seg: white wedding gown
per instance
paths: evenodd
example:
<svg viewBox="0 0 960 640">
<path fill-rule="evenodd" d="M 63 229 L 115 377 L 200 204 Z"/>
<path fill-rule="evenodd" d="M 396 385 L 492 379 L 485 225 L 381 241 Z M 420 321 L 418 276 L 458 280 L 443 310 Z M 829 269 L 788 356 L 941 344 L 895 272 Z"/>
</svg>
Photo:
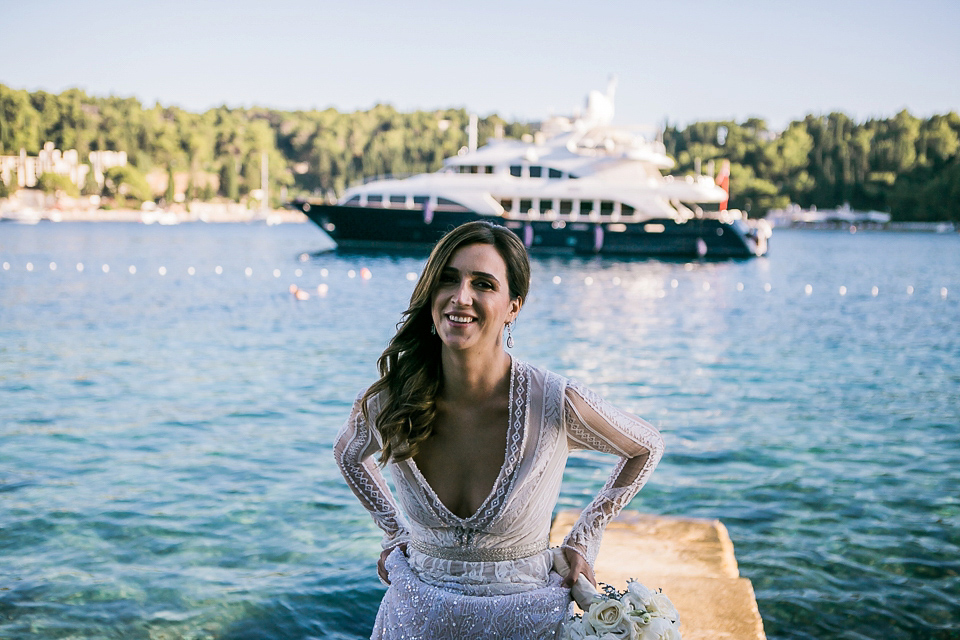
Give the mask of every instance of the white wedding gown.
<svg viewBox="0 0 960 640">
<path fill-rule="evenodd" d="M 510 414 L 504 463 L 488 497 L 474 515 L 461 519 L 444 506 L 412 460 L 388 464 L 397 493 L 395 502 L 373 456 L 381 449 L 378 431 L 363 420 L 359 397 L 334 446 L 335 457 L 347 482 L 384 533 L 384 550 L 407 542 L 407 555 L 396 548 L 385 562 L 391 583 L 380 605 L 372 638 L 553 638 L 571 609 L 570 592 L 560 586 L 562 577 L 551 571 L 553 555 L 546 545 L 569 449 L 588 449 L 618 455 L 621 460 L 599 493 L 583 512 L 564 541 L 593 564 L 605 526 L 640 490 L 663 454 L 663 441 L 657 430 L 647 422 L 614 408 L 594 393 L 558 375 L 513 359 L 511 367 Z M 375 398 L 369 408 L 372 419 L 380 408 Z"/>
</svg>

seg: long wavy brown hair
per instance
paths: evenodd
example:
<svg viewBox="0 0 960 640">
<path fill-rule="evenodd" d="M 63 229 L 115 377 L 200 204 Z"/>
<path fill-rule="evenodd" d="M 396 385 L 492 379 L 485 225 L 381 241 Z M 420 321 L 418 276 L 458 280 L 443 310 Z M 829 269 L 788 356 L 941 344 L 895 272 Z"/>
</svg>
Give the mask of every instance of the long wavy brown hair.
<svg viewBox="0 0 960 640">
<path fill-rule="evenodd" d="M 529 259 L 524 245 L 512 231 L 487 221 L 474 221 L 457 227 L 445 235 L 433 249 L 412 294 L 410 302 L 396 333 L 378 360 L 378 367 L 381 377 L 365 393 L 361 403 L 364 419 L 370 424 L 368 405 L 370 400 L 383 391 L 380 410 L 374 421 L 381 436 L 382 445 L 379 462 L 384 465 L 391 461 L 398 462 L 414 457 L 421 445 L 432 433 L 437 411 L 436 399 L 441 390 L 441 339 L 430 332 L 433 325 L 431 310 L 432 300 L 442 272 L 455 252 L 461 247 L 474 244 L 491 244 L 505 261 L 510 298 L 524 300 L 529 289 L 530 275 Z"/>
</svg>

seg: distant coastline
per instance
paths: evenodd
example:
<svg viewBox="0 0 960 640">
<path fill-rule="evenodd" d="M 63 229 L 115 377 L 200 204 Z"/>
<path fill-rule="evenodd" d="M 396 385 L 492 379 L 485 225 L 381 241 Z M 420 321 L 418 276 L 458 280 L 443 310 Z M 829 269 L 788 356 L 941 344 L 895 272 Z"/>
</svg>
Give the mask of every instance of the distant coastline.
<svg viewBox="0 0 960 640">
<path fill-rule="evenodd" d="M 223 207 L 214 204 L 202 207 L 167 209 L 144 210 L 127 208 L 107 209 L 73 208 L 25 209 L 5 209 L 0 205 L 0 223 L 35 224 L 41 222 L 117 222 L 168 225 L 193 222 L 214 223 L 263 223 L 269 226 L 280 224 L 301 224 L 309 221 L 307 217 L 299 211 L 284 209 L 255 210 Z"/>
<path fill-rule="evenodd" d="M 158 104 L 147 107 L 134 98 L 90 96 L 75 88 L 56 95 L 0 86 L 7 105 L 0 119 L 0 196 L 19 187 L 38 186 L 49 193 L 59 189 L 75 194 L 98 195 L 128 207 L 147 201 L 170 203 L 222 200 L 257 205 L 263 199 L 276 208 L 297 197 L 308 196 L 336 200 L 348 186 L 371 176 L 420 174 L 439 170 L 444 160 L 470 146 L 468 132 L 471 115 L 464 108 L 401 112 L 385 104 L 346 114 L 336 110 L 286 111 L 264 108 L 212 108 L 200 114 Z M 955 111 L 920 118 L 904 110 L 895 115 L 858 122 L 843 113 L 811 113 L 775 131 L 762 119 L 696 122 L 683 127 L 667 124 L 655 132 L 676 164 L 670 173 L 682 176 L 712 175 L 719 163 L 730 161 L 730 207 L 745 211 L 754 219 L 793 203 L 825 210 L 848 202 L 856 210 L 887 212 L 895 222 L 960 222 L 956 196 L 960 187 L 960 116 Z M 494 114 L 477 120 L 477 145 L 492 139 L 534 138 L 540 122 L 510 122 Z"/>
</svg>

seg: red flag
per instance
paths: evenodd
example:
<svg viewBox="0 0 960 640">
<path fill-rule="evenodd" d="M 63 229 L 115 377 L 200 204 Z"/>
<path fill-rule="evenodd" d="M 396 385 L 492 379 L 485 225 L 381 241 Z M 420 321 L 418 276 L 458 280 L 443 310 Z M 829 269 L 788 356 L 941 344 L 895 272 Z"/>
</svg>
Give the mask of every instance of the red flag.
<svg viewBox="0 0 960 640">
<path fill-rule="evenodd" d="M 730 161 L 725 159 L 722 163 L 720 170 L 715 179 L 716 184 L 726 192 L 726 198 L 720 202 L 719 209 L 722 211 L 727 209 L 729 198 L 730 188 L 729 184 L 730 178 Z"/>
</svg>

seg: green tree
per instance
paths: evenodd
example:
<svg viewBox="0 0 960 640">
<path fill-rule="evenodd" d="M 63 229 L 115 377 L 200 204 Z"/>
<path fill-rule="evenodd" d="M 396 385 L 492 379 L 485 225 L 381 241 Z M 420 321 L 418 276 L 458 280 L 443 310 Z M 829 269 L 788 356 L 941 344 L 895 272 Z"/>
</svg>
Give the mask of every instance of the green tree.
<svg viewBox="0 0 960 640">
<path fill-rule="evenodd" d="M 220 195 L 236 202 L 239 198 L 239 188 L 238 179 L 235 161 L 233 158 L 228 156 L 223 162 L 220 173 Z"/>
<path fill-rule="evenodd" d="M 131 165 L 109 168 L 105 173 L 105 184 L 104 191 L 119 202 L 131 199 L 139 203 L 152 200 L 152 192 L 143 173 Z"/>
<path fill-rule="evenodd" d="M 88 170 L 86 173 L 85 179 L 81 191 L 82 195 L 100 195 L 101 189 L 95 178 L 93 168 L 88 166 Z"/>
<path fill-rule="evenodd" d="M 173 168 L 170 164 L 167 169 L 167 185 L 164 198 L 167 204 L 172 204 L 175 200 L 175 178 Z"/>
<path fill-rule="evenodd" d="M 41 142 L 40 115 L 32 105 L 28 92 L 21 90 L 12 90 L 0 84 L 0 151 L 6 154 L 16 154 L 21 149 L 25 149 L 28 154 L 35 155 L 41 148 Z"/>
<path fill-rule="evenodd" d="M 45 172 L 38 178 L 37 187 L 45 193 L 51 194 L 59 192 L 63 193 L 69 196 L 76 196 L 80 195 L 80 190 L 68 176 L 51 172 Z"/>
</svg>

